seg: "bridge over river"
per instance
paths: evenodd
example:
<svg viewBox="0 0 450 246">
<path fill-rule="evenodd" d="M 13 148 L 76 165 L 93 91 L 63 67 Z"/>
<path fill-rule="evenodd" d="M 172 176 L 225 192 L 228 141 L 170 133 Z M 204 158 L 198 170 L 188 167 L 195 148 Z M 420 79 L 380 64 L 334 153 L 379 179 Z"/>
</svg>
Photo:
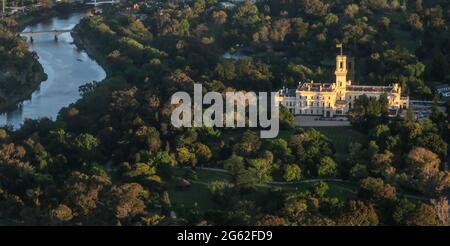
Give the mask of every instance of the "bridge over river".
<svg viewBox="0 0 450 246">
<path fill-rule="evenodd" d="M 49 35 L 49 34 L 54 36 L 55 41 L 59 40 L 58 39 L 58 36 L 63 33 L 71 32 L 74 29 L 60 29 L 58 30 L 49 30 L 31 31 L 24 31 L 19 33 L 20 36 L 25 37 L 31 41 L 29 42 L 33 42 L 34 41 L 33 36 L 39 35 L 43 35 L 45 34 Z"/>
<path fill-rule="evenodd" d="M 45 117 L 52 119 L 56 119 L 61 108 L 66 107 L 80 98 L 79 87 L 93 81 L 100 81 L 104 79 L 106 75 L 105 71 L 83 51 L 78 48 L 75 43 L 71 34 L 71 30 L 79 23 L 80 19 L 91 14 L 89 10 L 71 13 L 63 18 L 57 16 L 50 19 L 39 22 L 26 27 L 20 35 L 24 37 L 34 37 L 34 42 L 29 47 L 37 54 L 39 61 L 47 75 L 47 79 L 41 83 L 38 89 L 34 91 L 30 98 L 23 101 L 19 104 L 17 108 L 13 108 L 0 115 L 0 125 L 8 125 L 16 129 L 22 125 L 26 119 L 37 119 Z M 59 42 L 53 42 L 53 35 L 58 34 Z M 0 223 L 2 223 L 1 216 L 0 217 Z"/>
</svg>

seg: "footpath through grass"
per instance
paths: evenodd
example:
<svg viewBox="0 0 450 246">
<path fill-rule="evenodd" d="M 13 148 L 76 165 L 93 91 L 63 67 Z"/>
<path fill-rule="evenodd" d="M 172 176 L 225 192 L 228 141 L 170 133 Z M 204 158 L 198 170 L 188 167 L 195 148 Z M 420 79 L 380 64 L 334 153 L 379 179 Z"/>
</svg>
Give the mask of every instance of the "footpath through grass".
<svg viewBox="0 0 450 246">
<path fill-rule="evenodd" d="M 199 210 L 203 212 L 210 209 L 214 209 L 218 207 L 211 199 L 208 190 L 208 184 L 214 181 L 218 181 L 231 182 L 231 175 L 224 172 L 209 170 L 197 170 L 197 180 L 193 180 L 189 190 L 180 190 L 176 188 L 176 179 L 169 184 L 169 192 L 172 204 L 174 207 L 178 207 L 182 206 L 187 207 L 193 207 L 196 203 L 199 209 Z M 333 182 L 327 182 L 330 188 L 328 195 L 342 199 L 348 199 L 356 196 L 357 188 L 355 185 L 349 183 Z M 301 192 L 306 191 L 312 187 L 316 182 L 310 182 L 312 183 L 263 184 L 257 185 L 258 191 L 264 192 L 269 190 L 271 188 L 279 188 L 286 191 L 296 191 Z M 177 169 L 175 177 L 182 178 L 185 173 L 188 169 Z"/>
</svg>

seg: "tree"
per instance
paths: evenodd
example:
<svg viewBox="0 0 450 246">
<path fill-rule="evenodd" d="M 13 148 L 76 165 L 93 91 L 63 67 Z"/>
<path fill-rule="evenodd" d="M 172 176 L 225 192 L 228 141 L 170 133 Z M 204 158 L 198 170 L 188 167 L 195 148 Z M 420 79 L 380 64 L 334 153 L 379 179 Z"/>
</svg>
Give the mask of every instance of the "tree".
<svg viewBox="0 0 450 246">
<path fill-rule="evenodd" d="M 102 192 L 105 187 L 110 184 L 110 181 L 104 179 L 97 176 L 91 176 L 78 172 L 72 172 L 66 182 L 67 184 L 65 190 L 67 205 L 73 210 L 74 214 L 78 214 L 80 216 L 87 216 L 97 207 L 101 192 Z"/>
<path fill-rule="evenodd" d="M 386 117 L 388 113 L 388 105 L 387 96 L 383 95 L 378 99 L 371 97 L 370 98 L 365 95 L 359 97 L 355 100 L 354 105 L 349 113 L 351 122 L 356 126 L 362 129 L 370 129 L 373 127 L 386 120 Z"/>
<path fill-rule="evenodd" d="M 442 137 L 437 134 L 433 133 L 429 133 L 422 136 L 418 139 L 418 145 L 426 149 L 428 149 L 434 153 L 438 154 L 441 160 L 445 160 L 446 156 L 447 158 L 447 153 L 448 145 L 442 138 Z"/>
<path fill-rule="evenodd" d="M 423 30 L 423 24 L 419 15 L 415 13 L 411 13 L 407 18 L 406 21 L 410 27 L 414 30 L 421 31 Z"/>
<path fill-rule="evenodd" d="M 295 38 L 298 40 L 300 40 L 306 37 L 308 32 L 309 25 L 306 21 L 305 23 L 301 17 L 298 17 L 294 19 L 293 30 L 294 35 L 295 33 Z"/>
<path fill-rule="evenodd" d="M 423 0 L 415 0 L 415 10 L 417 13 L 421 13 L 423 10 Z"/>
<path fill-rule="evenodd" d="M 166 95 L 167 97 L 171 97 L 175 92 L 180 91 L 184 91 L 192 93 L 193 91 L 194 86 L 194 81 L 189 75 L 184 72 L 180 70 L 175 70 L 174 72 L 170 73 L 170 75 L 165 78 L 165 84 L 167 85 L 166 90 Z"/>
<path fill-rule="evenodd" d="M 288 110 L 290 109 L 288 109 L 282 105 L 281 104 L 279 115 L 279 117 L 281 129 L 290 130 L 294 128 L 295 126 L 295 117 L 293 113 Z"/>
<path fill-rule="evenodd" d="M 120 222 L 129 222 L 135 217 L 144 214 L 146 207 L 143 198 L 148 195 L 142 186 L 136 183 L 127 183 L 118 186 L 114 186 L 105 196 L 104 201 L 105 206 L 104 209 L 112 214 L 114 219 Z"/>
<path fill-rule="evenodd" d="M 346 211 L 339 220 L 338 224 L 349 226 L 375 226 L 379 224 L 378 216 L 372 204 L 369 203 L 367 204 L 362 201 L 357 200 L 353 200 L 349 202 Z"/>
<path fill-rule="evenodd" d="M 391 135 L 389 126 L 385 124 L 380 124 L 375 127 L 375 129 L 373 129 L 371 133 L 371 137 L 376 140 L 379 145 L 385 144 L 386 141 L 389 136 Z"/>
<path fill-rule="evenodd" d="M 249 161 L 249 166 L 250 164 L 248 171 L 249 171 L 255 176 L 257 180 L 261 183 L 267 182 L 272 180 L 271 173 L 271 168 L 272 168 L 271 164 L 268 160 L 264 159 L 252 159 L 250 160 Z"/>
<path fill-rule="evenodd" d="M 228 159 L 224 161 L 224 168 L 230 172 L 234 178 L 235 180 L 239 173 L 240 173 L 245 170 L 244 161 L 245 160 L 241 157 L 236 155 L 233 155 L 228 158 Z"/>
<path fill-rule="evenodd" d="M 283 42 L 285 39 L 286 35 L 290 32 L 291 28 L 291 25 L 289 20 L 283 18 L 278 20 L 273 23 L 272 28 L 270 35 L 271 40 L 275 42 Z"/>
<path fill-rule="evenodd" d="M 178 161 L 183 164 L 188 164 L 195 165 L 197 160 L 196 159 L 195 154 L 189 151 L 189 149 L 188 149 L 184 147 L 181 148 L 177 148 L 177 151 Z"/>
<path fill-rule="evenodd" d="M 427 204 L 421 203 L 421 204 L 417 206 L 415 210 L 412 212 L 411 216 L 407 221 L 407 225 L 412 226 L 434 226 L 438 225 L 438 219 L 435 211 L 433 207 L 433 206 Z"/>
<path fill-rule="evenodd" d="M 389 6 L 387 0 L 362 0 L 361 5 L 365 7 L 367 9 L 380 10 L 378 9 L 388 8 Z"/>
<path fill-rule="evenodd" d="M 324 3 L 320 0 L 302 0 L 303 2 L 304 9 L 303 9 L 305 13 L 309 15 L 314 17 L 318 17 L 323 16 L 327 14 L 329 8 L 329 4 L 325 3 Z"/>
<path fill-rule="evenodd" d="M 375 201 L 384 200 L 395 200 L 396 198 L 396 188 L 388 184 L 386 186 L 381 178 L 377 178 L 369 177 L 362 180 L 361 179 L 360 185 L 360 189 L 359 193 L 361 197 L 365 198 L 374 199 Z"/>
<path fill-rule="evenodd" d="M 298 181 L 302 179 L 302 175 L 301 170 L 299 166 L 295 164 L 290 164 L 286 165 L 283 177 L 285 181 L 290 182 L 294 181 Z"/>
<path fill-rule="evenodd" d="M 331 158 L 327 156 L 320 159 L 320 162 L 317 168 L 317 173 L 319 177 L 324 178 L 332 178 L 337 176 L 337 165 L 332 158 Z"/>
<path fill-rule="evenodd" d="M 304 199 L 295 198 L 291 198 L 286 201 L 285 200 L 284 208 L 284 212 L 290 219 L 290 220 L 294 221 L 300 224 L 302 220 L 304 220 L 307 214 L 308 210 L 308 205 L 306 200 Z"/>
<path fill-rule="evenodd" d="M 291 150 L 288 146 L 288 145 L 287 141 L 281 138 L 277 138 L 277 139 L 272 140 L 270 145 L 270 149 L 276 158 L 280 159 L 281 160 L 286 160 L 291 158 L 292 156 Z"/>
<path fill-rule="evenodd" d="M 326 15 L 324 19 L 324 23 L 326 26 L 330 26 L 338 23 L 339 21 L 339 17 L 336 15 L 332 13 L 330 13 Z"/>
<path fill-rule="evenodd" d="M 259 220 L 256 223 L 257 226 L 287 226 L 288 224 L 288 222 L 282 217 L 281 217 L 274 215 L 266 214 Z"/>
<path fill-rule="evenodd" d="M 350 175 L 352 179 L 359 180 L 365 178 L 369 175 L 369 173 L 367 169 L 367 165 L 357 164 L 350 169 Z"/>
<path fill-rule="evenodd" d="M 354 18 L 354 17 L 359 11 L 359 6 L 356 4 L 348 4 L 346 8 L 344 12 L 345 12 L 346 15 L 350 18 Z"/>
<path fill-rule="evenodd" d="M 389 151 L 384 151 L 386 152 L 376 154 L 373 156 L 372 161 L 370 166 L 372 170 L 373 173 L 379 174 L 381 173 L 388 168 L 392 166 L 391 165 L 393 161 L 394 155 L 393 153 Z"/>
<path fill-rule="evenodd" d="M 221 11 L 214 11 L 213 13 L 213 17 L 214 23 L 221 25 L 225 23 L 227 21 L 227 17 L 228 17 L 225 11 L 219 10 Z"/>
<path fill-rule="evenodd" d="M 250 156 L 256 154 L 258 150 L 259 150 L 261 145 L 261 141 L 255 132 L 251 131 L 246 131 L 242 136 L 241 140 L 234 147 L 236 153 L 242 156 Z"/>
<path fill-rule="evenodd" d="M 255 173 L 255 170 L 251 171 L 247 169 L 245 169 L 238 173 L 238 174 L 236 178 L 235 185 L 236 187 L 244 189 L 250 189 L 256 187 L 254 186 L 261 182 L 260 181 L 258 178 L 257 173 Z"/>
<path fill-rule="evenodd" d="M 89 156 L 93 156 L 95 153 L 97 149 L 100 144 L 99 140 L 97 138 L 90 134 L 80 134 L 80 135 L 76 137 L 74 143 L 73 143 L 76 150 L 79 154 L 87 157 Z"/>
<path fill-rule="evenodd" d="M 199 14 L 205 10 L 206 5 L 205 0 L 195 0 L 194 2 L 193 9 L 194 13 Z"/>
<path fill-rule="evenodd" d="M 417 147 L 409 152 L 407 159 L 408 170 L 412 176 L 413 183 L 417 189 L 430 195 L 440 195 L 440 193 L 448 187 L 450 187 L 450 172 L 446 171 L 440 171 L 440 160 L 437 155 L 430 151 L 420 147 Z"/>
<path fill-rule="evenodd" d="M 324 197 L 329 190 L 329 185 L 326 183 L 322 181 L 319 182 L 314 185 L 314 186 L 313 190 L 315 195 L 317 195 L 319 197 Z"/>
<path fill-rule="evenodd" d="M 124 173 L 124 177 L 129 180 L 132 180 L 136 182 L 142 182 L 140 183 L 148 182 L 152 182 L 150 183 L 156 182 L 160 183 L 160 178 L 156 173 L 156 168 L 153 166 L 149 165 L 145 163 L 136 163 L 136 164 L 132 166 L 130 170 L 128 172 Z"/>
<path fill-rule="evenodd" d="M 195 144 L 195 155 L 200 163 L 202 164 L 206 164 L 211 158 L 212 157 L 212 153 L 209 147 L 206 145 L 200 143 L 196 143 L 198 144 Z"/>
<path fill-rule="evenodd" d="M 64 204 L 59 204 L 57 208 L 53 209 L 50 214 L 53 220 L 54 220 L 57 225 L 71 220 L 73 217 L 72 209 L 66 205 Z"/>
<path fill-rule="evenodd" d="M 214 181 L 208 184 L 208 190 L 212 197 L 213 201 L 214 201 L 221 206 L 225 208 L 233 204 L 232 203 L 233 199 L 232 198 L 234 190 L 233 191 L 234 187 L 233 185 L 223 181 Z"/>
<path fill-rule="evenodd" d="M 306 132 L 299 134 L 294 135 L 289 138 L 288 144 L 291 149 L 298 160 L 298 162 L 307 165 L 310 173 L 317 173 L 317 164 L 323 156 L 332 156 L 334 151 L 333 147 L 328 139 L 320 132 L 316 130 L 312 129 Z"/>
<path fill-rule="evenodd" d="M 235 12 L 234 11 L 233 20 L 234 24 L 237 25 L 241 26 L 245 30 L 250 30 L 254 28 L 261 20 L 259 16 L 259 12 L 257 6 L 252 3 L 251 1 L 247 0 L 243 3 L 244 4 L 239 5 Z"/>
<path fill-rule="evenodd" d="M 431 205 L 434 207 L 436 215 L 437 215 L 438 224 L 442 226 L 449 226 L 450 224 L 450 206 L 448 202 L 447 198 L 443 197 L 440 198 L 431 200 Z"/>
<path fill-rule="evenodd" d="M 443 17 L 443 10 L 441 6 L 439 5 L 435 5 L 435 7 L 430 8 L 426 10 L 426 15 L 428 16 L 429 20 L 429 24 L 432 28 L 437 29 L 443 28 L 445 25 L 445 20 Z"/>
<path fill-rule="evenodd" d="M 409 222 L 406 221 L 410 218 L 416 207 L 416 205 L 412 202 L 405 198 L 404 199 L 398 200 L 395 206 L 394 211 L 392 215 L 392 217 L 396 225 L 405 225 Z"/>
<path fill-rule="evenodd" d="M 440 165 L 440 160 L 436 154 L 426 149 L 418 147 L 410 151 L 407 157 L 408 169 L 410 172 L 416 175 L 419 175 L 423 178 L 428 178 L 438 173 Z"/>
<path fill-rule="evenodd" d="M 292 76 L 293 80 L 298 81 L 306 81 L 311 80 L 313 75 L 313 71 L 309 68 L 303 65 L 299 64 L 289 63 L 287 67 L 287 73 Z"/>
</svg>

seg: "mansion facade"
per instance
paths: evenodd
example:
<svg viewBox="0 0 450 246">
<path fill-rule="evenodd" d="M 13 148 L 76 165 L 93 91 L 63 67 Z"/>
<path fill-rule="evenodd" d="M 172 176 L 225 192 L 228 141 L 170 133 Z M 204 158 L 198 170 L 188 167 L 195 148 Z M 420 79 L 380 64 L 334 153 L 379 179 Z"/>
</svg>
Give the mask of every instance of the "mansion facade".
<svg viewBox="0 0 450 246">
<path fill-rule="evenodd" d="M 276 101 L 287 108 L 296 115 L 310 115 L 327 117 L 346 116 L 357 98 L 363 95 L 370 97 L 379 99 L 383 94 L 387 96 L 389 103 L 389 109 L 392 114 L 398 114 L 401 108 L 409 108 L 409 97 L 401 97 L 401 86 L 396 83 L 390 86 L 372 86 L 352 85 L 352 81 L 347 79 L 348 70 L 349 64 L 346 56 L 341 54 L 336 57 L 336 68 L 335 73 L 336 79 L 334 83 L 316 83 L 312 82 L 304 83 L 300 83 L 297 89 L 290 89 L 284 88 L 277 92 Z"/>
</svg>

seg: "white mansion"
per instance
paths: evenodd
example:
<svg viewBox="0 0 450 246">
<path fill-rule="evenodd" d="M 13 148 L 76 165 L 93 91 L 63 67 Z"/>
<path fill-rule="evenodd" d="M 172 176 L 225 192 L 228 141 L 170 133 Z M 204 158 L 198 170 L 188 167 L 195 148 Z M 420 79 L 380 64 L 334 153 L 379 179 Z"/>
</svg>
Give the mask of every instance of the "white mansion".
<svg viewBox="0 0 450 246">
<path fill-rule="evenodd" d="M 381 95 L 385 94 L 389 101 L 389 108 L 392 114 L 398 114 L 400 109 L 404 108 L 408 108 L 409 102 L 409 97 L 401 97 L 401 86 L 396 83 L 391 86 L 372 86 L 352 85 L 351 80 L 347 80 L 348 65 L 347 57 L 341 54 L 336 57 L 336 71 L 335 69 L 336 80 L 334 83 L 316 83 L 312 82 L 306 83 L 300 83 L 297 89 L 290 89 L 284 88 L 277 93 L 276 100 L 296 115 L 313 115 L 327 117 L 331 117 L 347 115 L 352 106 L 357 98 L 364 95 L 378 99 Z"/>
</svg>

